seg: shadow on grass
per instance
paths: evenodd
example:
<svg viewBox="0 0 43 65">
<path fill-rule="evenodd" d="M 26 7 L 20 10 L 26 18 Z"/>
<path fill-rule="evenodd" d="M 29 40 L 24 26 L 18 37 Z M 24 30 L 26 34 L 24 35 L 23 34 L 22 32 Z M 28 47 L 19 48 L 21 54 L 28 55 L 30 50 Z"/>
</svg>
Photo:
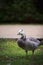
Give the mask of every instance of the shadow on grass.
<svg viewBox="0 0 43 65">
<path fill-rule="evenodd" d="M 43 55 L 39 54 L 41 55 L 37 55 L 35 54 L 34 56 L 30 55 L 26 56 L 28 57 L 24 56 L 17 56 L 11 57 L 1 56 L 0 59 L 0 63 L 4 63 L 0 65 L 5 65 L 9 63 L 11 63 L 8 65 L 43 65 Z"/>
</svg>

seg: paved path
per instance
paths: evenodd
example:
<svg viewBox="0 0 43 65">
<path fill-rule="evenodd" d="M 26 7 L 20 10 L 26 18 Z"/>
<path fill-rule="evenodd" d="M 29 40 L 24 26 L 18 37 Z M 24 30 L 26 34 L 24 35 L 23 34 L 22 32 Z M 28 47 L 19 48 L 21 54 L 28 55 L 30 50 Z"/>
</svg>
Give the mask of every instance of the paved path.
<svg viewBox="0 0 43 65">
<path fill-rule="evenodd" d="M 17 34 L 18 30 L 22 28 L 22 30 L 23 28 L 27 36 L 28 37 L 32 36 L 31 37 L 39 38 L 43 38 L 43 25 L 0 25 L 0 38 L 16 38 L 20 36 L 17 36 Z"/>
</svg>

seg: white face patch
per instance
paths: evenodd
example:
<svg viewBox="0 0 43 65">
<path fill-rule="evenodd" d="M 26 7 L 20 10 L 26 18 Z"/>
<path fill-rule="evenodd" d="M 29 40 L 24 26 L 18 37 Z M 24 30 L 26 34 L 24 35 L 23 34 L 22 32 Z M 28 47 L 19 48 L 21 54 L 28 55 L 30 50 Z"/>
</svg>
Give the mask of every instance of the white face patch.
<svg viewBox="0 0 43 65">
<path fill-rule="evenodd" d="M 23 31 L 23 29 L 21 29 L 18 31 L 19 33 Z"/>
</svg>

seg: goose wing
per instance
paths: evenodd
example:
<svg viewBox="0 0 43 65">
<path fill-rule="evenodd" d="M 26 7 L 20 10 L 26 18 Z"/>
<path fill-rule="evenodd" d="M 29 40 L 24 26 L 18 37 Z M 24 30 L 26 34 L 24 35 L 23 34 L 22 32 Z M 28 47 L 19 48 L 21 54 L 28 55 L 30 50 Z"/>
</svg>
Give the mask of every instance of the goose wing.
<svg viewBox="0 0 43 65">
<path fill-rule="evenodd" d="M 26 38 L 25 44 L 27 49 L 33 49 L 37 48 L 40 42 L 39 40 L 33 41 L 35 40 L 31 40 L 28 38 L 27 40 Z"/>
</svg>

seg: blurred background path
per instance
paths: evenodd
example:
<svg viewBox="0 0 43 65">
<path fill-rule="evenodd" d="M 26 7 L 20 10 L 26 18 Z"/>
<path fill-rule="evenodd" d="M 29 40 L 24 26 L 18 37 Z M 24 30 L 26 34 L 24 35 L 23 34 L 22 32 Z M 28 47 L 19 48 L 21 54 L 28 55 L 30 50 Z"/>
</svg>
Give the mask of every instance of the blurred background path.
<svg viewBox="0 0 43 65">
<path fill-rule="evenodd" d="M 27 37 L 32 37 L 39 38 L 43 38 L 43 25 L 0 25 L 0 38 L 17 38 L 21 36 L 17 36 L 17 35 L 19 29 L 24 29 L 25 33 L 26 33 Z"/>
</svg>

